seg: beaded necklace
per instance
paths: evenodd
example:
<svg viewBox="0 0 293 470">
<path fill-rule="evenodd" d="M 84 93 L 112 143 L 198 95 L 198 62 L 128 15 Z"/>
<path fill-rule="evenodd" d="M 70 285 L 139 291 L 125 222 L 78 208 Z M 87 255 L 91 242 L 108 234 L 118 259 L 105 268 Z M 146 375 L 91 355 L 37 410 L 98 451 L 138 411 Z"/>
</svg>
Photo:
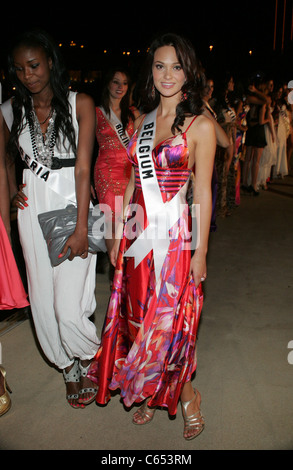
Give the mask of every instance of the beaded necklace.
<svg viewBox="0 0 293 470">
<path fill-rule="evenodd" d="M 54 156 L 54 148 L 56 140 L 55 124 L 55 120 L 56 114 L 55 109 L 51 114 L 48 125 L 45 135 L 44 133 L 43 135 L 40 125 L 39 121 L 35 112 L 34 107 L 30 113 L 29 126 L 30 134 L 34 157 L 35 159 L 47 167 L 52 169 L 52 163 Z"/>
</svg>

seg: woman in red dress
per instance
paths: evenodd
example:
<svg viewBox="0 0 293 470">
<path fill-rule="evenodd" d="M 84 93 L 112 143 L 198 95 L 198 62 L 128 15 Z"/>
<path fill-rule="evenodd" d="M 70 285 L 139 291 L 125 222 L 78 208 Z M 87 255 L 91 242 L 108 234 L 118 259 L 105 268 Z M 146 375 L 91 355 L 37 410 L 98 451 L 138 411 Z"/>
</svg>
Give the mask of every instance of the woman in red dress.
<svg viewBox="0 0 293 470">
<path fill-rule="evenodd" d="M 4 120 L 0 109 L 0 263 L 1 267 L 0 272 L 0 310 L 8 310 L 25 307 L 29 305 L 26 292 L 25 292 L 12 250 L 10 236 L 10 200 L 8 180 L 6 167 L 5 150 Z"/>
<path fill-rule="evenodd" d="M 94 170 L 94 184 L 97 197 L 100 204 L 106 204 L 112 212 L 112 233 L 115 234 L 115 213 L 121 215 L 123 196 L 131 174 L 131 164 L 127 156 L 127 146 L 134 130 L 134 120 L 138 112 L 130 108 L 130 80 L 128 75 L 125 71 L 118 69 L 110 70 L 105 79 L 105 85 L 102 92 L 101 106 L 96 108 L 96 136 L 99 147 L 99 151 Z M 112 237 L 108 237 L 107 240 L 109 249 L 111 249 L 112 243 Z"/>
<path fill-rule="evenodd" d="M 9 187 L 6 167 L 5 150 L 4 120 L 0 109 L 0 267 L 0 310 L 10 310 L 18 308 L 23 308 L 29 305 L 27 298 L 12 250 L 10 239 L 10 206 Z M 0 365 L 0 417 L 9 410 L 11 405 L 11 400 L 7 390 L 8 387 L 5 379 L 6 371 Z"/>
<path fill-rule="evenodd" d="M 166 407 L 171 415 L 176 414 L 178 401 L 181 400 L 184 423 L 184 438 L 188 440 L 195 438 L 204 429 L 204 421 L 200 411 L 201 396 L 197 390 L 193 390 L 191 379 L 196 367 L 196 336 L 203 300 L 201 281 L 206 278 L 206 260 L 212 208 L 211 182 L 216 144 L 214 124 L 207 118 L 201 115 L 204 78 L 192 47 L 187 41 L 176 35 L 164 35 L 153 42 L 148 53 L 145 89 L 149 97 L 149 113 L 142 119 L 138 119 L 138 128 L 132 138 L 128 148 L 129 158 L 133 166 L 130 180 L 124 195 L 124 213 L 127 219 L 124 223 L 122 240 L 116 239 L 110 257 L 116 268 L 111 296 L 99 350 L 90 368 L 90 378 L 98 384 L 97 402 L 104 405 L 110 398 L 111 390 L 120 389 L 120 394 L 126 406 L 144 402 L 133 416 L 133 424 L 140 425 L 148 423 L 153 417 L 156 407 Z M 190 247 L 191 216 L 186 198 L 191 172 L 194 171 L 193 204 L 192 210 L 199 211 L 199 242 L 192 257 Z"/>
</svg>

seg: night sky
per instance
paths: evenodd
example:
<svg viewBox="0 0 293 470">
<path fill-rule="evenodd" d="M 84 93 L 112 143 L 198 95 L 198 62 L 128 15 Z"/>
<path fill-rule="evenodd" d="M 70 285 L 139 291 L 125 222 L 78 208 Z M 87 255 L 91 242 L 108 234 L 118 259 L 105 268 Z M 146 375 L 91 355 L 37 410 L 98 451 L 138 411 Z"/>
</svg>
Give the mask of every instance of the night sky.
<svg viewBox="0 0 293 470">
<path fill-rule="evenodd" d="M 157 2 L 108 2 L 108 6 L 98 6 L 107 2 L 83 2 L 79 1 L 76 7 L 68 8 L 68 2 L 51 2 L 41 3 L 26 2 L 11 8 L 7 6 L 1 7 L 2 14 L 1 23 L 7 26 L 0 29 L 1 50 L 0 69 L 5 66 L 6 49 L 9 45 L 9 38 L 15 36 L 18 32 L 35 27 L 40 27 L 48 31 L 58 43 L 65 44 L 62 51 L 69 68 L 73 69 L 84 68 L 99 70 L 105 63 L 104 50 L 108 50 L 108 61 L 115 61 L 124 50 L 131 52 L 129 59 L 132 66 L 138 62 L 137 51 L 145 51 L 153 35 L 161 31 L 176 32 L 186 36 L 192 41 L 205 68 L 214 75 L 228 69 L 240 75 L 255 70 L 261 70 L 293 80 L 291 26 L 293 0 L 287 0 L 287 8 L 284 50 L 281 54 L 283 7 L 284 0 L 278 0 L 278 24 L 276 46 L 276 51 L 273 51 L 275 7 L 275 0 L 211 1 L 207 0 L 187 2 Z M 73 40 L 77 45 L 76 49 L 65 47 Z M 82 53 L 78 48 L 84 44 Z M 209 50 L 209 45 L 213 45 L 213 51 Z"/>
</svg>

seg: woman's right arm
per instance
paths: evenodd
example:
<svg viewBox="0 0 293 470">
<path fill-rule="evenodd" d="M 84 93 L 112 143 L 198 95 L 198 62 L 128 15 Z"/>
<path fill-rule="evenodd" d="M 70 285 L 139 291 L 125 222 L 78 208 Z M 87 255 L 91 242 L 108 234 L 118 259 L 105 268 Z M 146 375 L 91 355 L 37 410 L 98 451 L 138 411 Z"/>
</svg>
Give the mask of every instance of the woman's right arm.
<svg viewBox="0 0 293 470">
<path fill-rule="evenodd" d="M 4 225 L 9 236 L 10 236 L 10 200 L 8 179 L 7 172 L 6 160 L 5 143 L 5 137 L 4 120 L 2 114 L 0 110 L 0 212 Z"/>
<path fill-rule="evenodd" d="M 28 206 L 27 202 L 27 198 L 22 190 L 26 185 L 22 184 L 18 187 L 16 179 L 15 163 L 12 160 L 9 155 L 6 154 L 5 148 L 10 136 L 10 132 L 8 128 L 1 112 L 0 111 L 2 121 L 0 126 L 1 128 L 1 133 L 3 137 L 4 146 L 4 150 L 1 149 L 1 153 L 4 152 L 6 163 L 6 167 L 8 182 L 10 206 L 16 208 L 23 210 L 24 208 Z"/>
<path fill-rule="evenodd" d="M 113 246 L 109 254 L 111 263 L 116 267 L 116 263 L 118 255 L 120 243 L 123 233 L 124 223 L 128 206 L 135 188 L 135 178 L 134 169 L 132 166 L 131 175 L 129 181 L 126 187 L 123 199 L 123 209 L 122 218 L 119 223 L 115 231 L 115 241 Z"/>
<path fill-rule="evenodd" d="M 115 241 L 113 246 L 109 254 L 110 260 L 114 267 L 116 264 L 117 258 L 118 256 L 120 243 L 123 233 L 125 217 L 126 217 L 126 211 L 134 191 L 135 187 L 135 176 L 134 169 L 132 166 L 131 175 L 129 181 L 126 187 L 123 199 L 123 209 L 122 218 L 119 222 L 118 226 L 115 231 Z M 134 122 L 134 132 L 138 130 L 144 119 L 144 115 L 140 115 Z M 106 244 L 107 246 L 107 239 Z"/>
<path fill-rule="evenodd" d="M 225 148 L 225 149 L 229 147 L 230 143 L 229 139 L 226 133 L 216 120 L 206 108 L 204 107 L 202 114 L 209 118 L 214 124 L 215 128 L 217 143 L 220 147 Z"/>
</svg>

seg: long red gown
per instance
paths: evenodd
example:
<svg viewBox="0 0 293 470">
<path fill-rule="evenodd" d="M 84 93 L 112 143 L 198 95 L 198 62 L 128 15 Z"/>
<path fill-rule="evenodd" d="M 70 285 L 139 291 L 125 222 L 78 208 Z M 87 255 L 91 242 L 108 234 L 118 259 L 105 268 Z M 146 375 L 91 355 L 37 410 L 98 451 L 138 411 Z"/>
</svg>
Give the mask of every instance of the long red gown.
<svg viewBox="0 0 293 470">
<path fill-rule="evenodd" d="M 190 224 L 190 215 L 187 203 L 185 203 L 182 218 L 169 230 L 170 240 L 169 249 L 160 274 L 160 290 L 157 294 L 154 266 L 153 249 L 135 269 L 133 257 L 123 257 L 124 253 L 135 240 L 131 240 L 126 235 L 126 225 L 120 247 L 109 305 L 103 329 L 101 345 L 91 366 L 89 376 L 98 386 L 97 403 L 102 404 L 109 402 L 111 390 L 119 389 L 125 405 L 130 406 L 151 396 L 148 406 L 166 406 L 170 414 L 176 414 L 178 401 L 184 384 L 189 381 L 196 368 L 196 336 L 203 302 L 202 285 L 196 288 L 192 277 L 189 273 L 191 255 L 190 250 L 186 248 L 186 237 L 184 231 Z M 171 200 L 187 181 L 191 172 L 188 168 L 188 153 L 186 133 L 169 138 L 153 149 L 153 157 L 158 180 L 164 202 Z M 129 157 L 135 168 L 136 186 L 131 203 L 140 204 L 144 211 L 145 228 L 148 224 L 138 170 L 136 153 L 137 135 L 135 132 L 128 148 Z"/>
<path fill-rule="evenodd" d="M 22 308 L 29 305 L 27 298 L 18 269 L 7 233 L 1 217 L 0 215 L 0 310 L 11 310 L 17 308 Z"/>
</svg>

